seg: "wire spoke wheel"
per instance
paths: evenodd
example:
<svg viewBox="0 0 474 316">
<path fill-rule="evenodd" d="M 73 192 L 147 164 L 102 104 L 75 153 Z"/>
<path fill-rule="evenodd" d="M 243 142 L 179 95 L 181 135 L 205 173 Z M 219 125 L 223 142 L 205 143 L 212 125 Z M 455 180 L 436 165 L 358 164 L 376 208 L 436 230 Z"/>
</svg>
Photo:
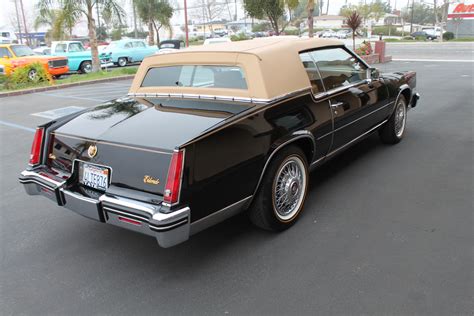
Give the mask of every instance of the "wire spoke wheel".
<svg viewBox="0 0 474 316">
<path fill-rule="evenodd" d="M 283 221 L 291 220 L 299 211 L 304 200 L 306 190 L 307 182 L 304 162 L 297 156 L 292 156 L 285 160 L 279 169 L 274 179 L 273 190 L 272 194 L 274 210 L 278 218 Z"/>
<path fill-rule="evenodd" d="M 400 138 L 403 134 L 405 128 L 406 120 L 406 107 L 404 103 L 403 102 L 399 102 L 396 109 L 394 114 L 395 116 L 395 132 L 396 136 Z"/>
</svg>

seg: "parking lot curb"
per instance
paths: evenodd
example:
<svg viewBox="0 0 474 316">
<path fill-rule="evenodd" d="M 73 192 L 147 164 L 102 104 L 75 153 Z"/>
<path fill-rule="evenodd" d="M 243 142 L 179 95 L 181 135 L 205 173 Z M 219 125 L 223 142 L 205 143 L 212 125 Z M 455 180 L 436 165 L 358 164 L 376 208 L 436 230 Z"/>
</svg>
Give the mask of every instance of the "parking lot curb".
<svg viewBox="0 0 474 316">
<path fill-rule="evenodd" d="M 133 79 L 135 75 L 126 75 L 117 77 L 110 78 L 98 79 L 94 80 L 78 82 L 74 83 L 64 84 L 57 85 L 44 87 L 28 89 L 16 91 L 0 93 L 0 98 L 22 95 L 27 94 L 47 91 L 52 90 L 62 89 L 72 87 L 86 85 L 101 83 L 116 81 L 122 80 Z"/>
</svg>

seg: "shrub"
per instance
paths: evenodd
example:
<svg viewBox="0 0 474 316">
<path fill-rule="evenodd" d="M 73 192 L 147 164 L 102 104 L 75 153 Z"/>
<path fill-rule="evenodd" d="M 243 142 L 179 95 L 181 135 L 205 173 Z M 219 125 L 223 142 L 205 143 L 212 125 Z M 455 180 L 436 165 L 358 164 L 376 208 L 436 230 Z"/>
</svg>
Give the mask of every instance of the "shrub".
<svg viewBox="0 0 474 316">
<path fill-rule="evenodd" d="M 6 79 L 5 86 L 8 89 L 12 89 L 24 87 L 33 86 L 40 84 L 46 84 L 53 85 L 54 81 L 51 75 L 45 70 L 44 66 L 39 62 L 34 63 L 16 68 L 10 76 Z"/>
<path fill-rule="evenodd" d="M 265 32 L 271 30 L 271 26 L 270 23 L 265 22 L 263 23 L 254 24 L 252 28 L 252 32 Z"/>
<path fill-rule="evenodd" d="M 455 37 L 453 32 L 445 32 L 443 35 L 443 40 L 447 40 L 448 41 L 454 39 L 454 37 Z"/>
<path fill-rule="evenodd" d="M 390 36 L 400 36 L 402 35 L 400 31 L 397 31 L 397 27 L 392 25 L 393 26 L 378 26 L 373 28 L 372 33 L 374 35 L 378 35 L 389 36 L 389 34 L 390 32 Z"/>
<path fill-rule="evenodd" d="M 244 33 L 242 32 L 236 35 L 232 35 L 231 38 L 232 41 L 238 41 L 247 40 L 251 38 L 249 37 Z"/>
<path fill-rule="evenodd" d="M 359 55 L 371 55 L 373 51 L 372 52 L 372 48 L 370 42 L 364 41 L 363 42 L 358 48 L 357 48 L 355 52 Z"/>
<path fill-rule="evenodd" d="M 285 35 L 296 35 L 296 36 L 300 35 L 300 30 L 298 29 L 287 29 L 284 31 Z"/>
<path fill-rule="evenodd" d="M 414 40 L 413 37 L 409 36 L 405 36 L 404 38 L 403 36 L 403 40 Z"/>
</svg>

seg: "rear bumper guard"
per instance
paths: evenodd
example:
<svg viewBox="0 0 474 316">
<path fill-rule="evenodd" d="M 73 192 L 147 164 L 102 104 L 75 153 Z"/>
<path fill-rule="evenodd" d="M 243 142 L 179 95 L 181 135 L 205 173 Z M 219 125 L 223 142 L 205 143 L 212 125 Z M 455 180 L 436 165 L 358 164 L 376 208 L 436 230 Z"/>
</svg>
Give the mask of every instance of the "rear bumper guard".
<svg viewBox="0 0 474 316">
<path fill-rule="evenodd" d="M 65 181 L 61 182 L 56 181 L 38 173 L 32 170 L 26 170 L 21 173 L 19 180 L 24 186 L 26 193 L 30 195 L 42 195 L 56 202 L 59 206 L 63 206 L 68 209 L 85 217 L 149 235 L 156 238 L 160 246 L 165 247 L 170 247 L 185 241 L 189 238 L 190 230 L 190 208 L 186 207 L 166 214 L 161 212 L 161 205 L 150 204 L 122 197 L 114 197 L 103 194 L 97 200 L 83 195 L 79 192 L 74 192 L 65 188 Z"/>
</svg>

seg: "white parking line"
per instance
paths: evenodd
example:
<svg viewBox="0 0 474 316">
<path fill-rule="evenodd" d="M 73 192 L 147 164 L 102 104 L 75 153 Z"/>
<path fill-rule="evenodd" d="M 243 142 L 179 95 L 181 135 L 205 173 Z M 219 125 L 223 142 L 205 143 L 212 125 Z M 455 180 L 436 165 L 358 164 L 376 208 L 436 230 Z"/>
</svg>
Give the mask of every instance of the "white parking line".
<svg viewBox="0 0 474 316">
<path fill-rule="evenodd" d="M 47 96 L 52 97 L 63 98 L 72 99 L 76 99 L 85 100 L 103 102 L 107 100 L 105 99 L 91 98 L 85 97 L 81 97 L 62 95 L 58 94 L 40 93 L 36 93 L 39 95 Z"/>
<path fill-rule="evenodd" d="M 456 60 L 438 59 L 404 59 L 394 58 L 391 60 L 395 61 L 399 61 L 418 62 L 462 62 L 460 63 L 466 62 L 470 63 L 474 62 L 474 60 Z"/>
<path fill-rule="evenodd" d="M 104 87 L 98 86 L 100 87 L 80 87 L 70 88 L 63 90 L 61 91 L 63 92 L 54 92 L 57 93 L 73 93 L 78 92 L 95 91 L 99 91 L 97 92 L 104 91 L 119 91 L 126 90 L 126 88 L 123 88 L 121 89 L 117 87 Z"/>
<path fill-rule="evenodd" d="M 0 120 L 0 125 L 2 125 L 19 129 L 30 132 L 34 133 L 35 131 L 35 129 L 24 126 L 17 124 L 9 122 L 3 121 Z"/>
</svg>

